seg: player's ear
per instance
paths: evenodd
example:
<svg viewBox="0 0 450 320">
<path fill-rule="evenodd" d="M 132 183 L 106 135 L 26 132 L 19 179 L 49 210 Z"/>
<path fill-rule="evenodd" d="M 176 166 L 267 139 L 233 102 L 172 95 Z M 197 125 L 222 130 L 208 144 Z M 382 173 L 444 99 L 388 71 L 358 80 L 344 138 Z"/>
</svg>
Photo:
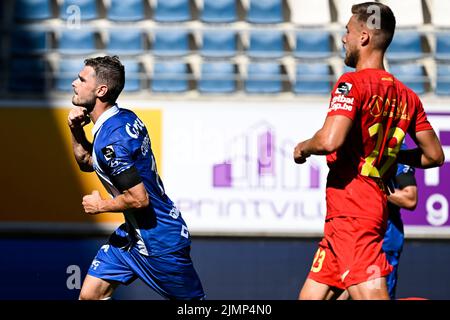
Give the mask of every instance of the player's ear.
<svg viewBox="0 0 450 320">
<path fill-rule="evenodd" d="M 367 30 L 362 30 L 360 36 L 360 45 L 363 46 L 367 46 L 369 43 L 371 35 Z"/>
<path fill-rule="evenodd" d="M 106 85 L 100 85 L 97 89 L 97 97 L 101 98 L 105 96 L 107 94 L 108 88 Z"/>
</svg>

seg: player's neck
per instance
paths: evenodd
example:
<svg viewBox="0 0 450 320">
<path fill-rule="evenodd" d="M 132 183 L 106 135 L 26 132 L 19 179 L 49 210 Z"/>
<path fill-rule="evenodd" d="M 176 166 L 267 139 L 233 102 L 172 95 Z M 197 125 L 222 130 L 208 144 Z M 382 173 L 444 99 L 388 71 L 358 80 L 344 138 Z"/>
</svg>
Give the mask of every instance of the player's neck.
<svg viewBox="0 0 450 320">
<path fill-rule="evenodd" d="M 95 124 L 98 119 L 102 114 L 113 106 L 114 106 L 114 104 L 99 102 L 97 102 L 94 108 L 90 114 L 89 115 L 93 123 Z"/>
<path fill-rule="evenodd" d="M 376 51 L 372 51 L 366 54 L 362 52 L 359 60 L 356 66 L 356 71 L 359 71 L 365 69 L 378 69 L 385 70 L 384 61 L 384 55 L 382 52 Z"/>
</svg>

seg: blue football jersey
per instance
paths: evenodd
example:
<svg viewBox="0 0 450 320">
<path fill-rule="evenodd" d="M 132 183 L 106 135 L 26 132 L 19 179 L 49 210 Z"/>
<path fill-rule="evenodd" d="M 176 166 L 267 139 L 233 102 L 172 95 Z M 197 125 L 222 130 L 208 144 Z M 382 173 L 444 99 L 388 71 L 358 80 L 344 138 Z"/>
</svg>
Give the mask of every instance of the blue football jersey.
<svg viewBox="0 0 450 320">
<path fill-rule="evenodd" d="M 388 202 L 389 217 L 386 231 L 383 243 L 383 251 L 394 251 L 401 252 L 403 247 L 404 239 L 404 232 L 403 223 L 401 217 L 400 208 L 392 203 Z M 397 169 L 396 176 L 392 180 L 393 187 L 397 188 L 397 189 L 401 187 L 396 180 L 396 177 L 406 174 L 410 175 L 414 175 L 415 169 L 407 165 L 402 164 L 398 164 Z"/>
<path fill-rule="evenodd" d="M 158 174 L 155 158 L 152 151 L 150 138 L 144 123 L 130 110 L 120 108 L 116 105 L 103 113 L 96 122 L 92 130 L 94 138 L 93 145 L 93 161 L 95 171 L 110 195 L 114 197 L 121 194 L 118 187 L 113 184 L 114 177 L 134 166 L 137 170 L 144 184 L 149 197 L 149 207 L 142 209 L 132 209 L 124 211 L 125 223 L 115 230 L 110 239 L 124 248 L 136 245 L 140 253 L 149 256 L 162 254 L 175 251 L 190 245 L 189 232 L 180 212 L 165 192 L 163 184 Z"/>
</svg>

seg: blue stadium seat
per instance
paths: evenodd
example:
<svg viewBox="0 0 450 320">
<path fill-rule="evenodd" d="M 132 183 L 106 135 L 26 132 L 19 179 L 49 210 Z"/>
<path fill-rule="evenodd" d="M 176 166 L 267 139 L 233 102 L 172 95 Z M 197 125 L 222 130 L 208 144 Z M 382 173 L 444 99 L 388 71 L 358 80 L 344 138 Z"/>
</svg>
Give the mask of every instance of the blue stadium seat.
<svg viewBox="0 0 450 320">
<path fill-rule="evenodd" d="M 82 55 L 94 53 L 96 50 L 96 34 L 94 30 L 88 29 L 76 29 L 70 30 L 64 30 L 60 32 L 58 42 L 58 50 L 61 54 L 66 55 Z"/>
<path fill-rule="evenodd" d="M 332 75 L 330 66 L 326 63 L 298 63 L 296 66 L 296 80 L 293 89 L 294 93 L 299 94 L 323 94 L 327 95 L 331 93 L 333 80 L 331 79 Z"/>
<path fill-rule="evenodd" d="M 78 74 L 84 67 L 84 58 L 79 58 L 77 59 L 61 59 L 59 62 L 58 68 L 55 75 L 55 79 L 54 86 L 56 90 L 64 92 L 73 92 L 72 83 L 73 81 L 78 78 Z"/>
<path fill-rule="evenodd" d="M 160 22 L 180 22 L 190 20 L 192 19 L 189 0 L 156 0 L 156 6 L 154 10 L 154 15 L 153 17 L 155 21 Z"/>
<path fill-rule="evenodd" d="M 109 29 L 109 39 L 106 46 L 106 50 L 109 54 L 122 56 L 123 55 L 135 55 L 140 54 L 144 52 L 144 48 L 145 34 L 141 30 L 133 28 L 131 29 L 117 28 Z"/>
<path fill-rule="evenodd" d="M 213 30 L 204 30 L 202 35 L 203 37 L 201 52 L 202 55 L 206 57 L 231 57 L 235 55 L 237 50 L 237 32 L 233 30 L 225 30 L 215 29 Z"/>
<path fill-rule="evenodd" d="M 189 76 L 190 74 L 188 66 L 185 62 L 177 61 L 166 61 L 162 62 L 155 62 L 153 69 L 153 74 L 151 84 L 151 90 L 154 92 L 170 92 L 177 93 L 187 91 L 189 88 Z"/>
<path fill-rule="evenodd" d="M 249 46 L 247 51 L 247 55 L 252 58 L 281 58 L 284 54 L 284 32 L 275 30 L 267 31 L 257 30 L 259 31 L 251 31 L 250 33 Z"/>
<path fill-rule="evenodd" d="M 414 63 L 400 63 L 396 64 L 391 64 L 389 68 L 389 72 L 411 89 L 417 94 L 424 94 L 426 91 L 426 85 L 428 81 L 422 64 Z"/>
<path fill-rule="evenodd" d="M 10 61 L 9 78 L 9 90 L 12 92 L 18 92 L 22 93 L 26 92 L 37 93 L 45 93 L 46 87 L 46 77 L 48 70 L 48 66 L 46 61 L 41 59 L 23 58 L 15 58 Z"/>
<path fill-rule="evenodd" d="M 53 17 L 52 4 L 51 0 L 16 0 L 14 10 L 14 16 L 16 20 L 26 21 L 31 20 L 40 20 L 49 19 Z"/>
<path fill-rule="evenodd" d="M 49 31 L 45 30 L 31 30 L 19 29 L 14 31 L 13 31 L 11 39 L 11 50 L 13 54 L 19 55 L 42 54 L 46 53 L 50 48 L 50 35 Z"/>
<path fill-rule="evenodd" d="M 60 18 L 66 20 L 76 14 L 79 14 L 81 20 L 91 20 L 99 18 L 96 0 L 63 0 L 62 6 L 61 4 L 60 9 Z"/>
<path fill-rule="evenodd" d="M 246 21 L 252 23 L 269 24 L 276 23 L 280 23 L 284 21 L 283 14 L 283 0 L 249 0 L 249 7 L 247 13 Z"/>
<path fill-rule="evenodd" d="M 207 23 L 229 23 L 237 21 L 237 11 L 236 0 L 203 0 L 203 8 L 200 15 L 200 20 Z"/>
<path fill-rule="evenodd" d="M 435 58 L 439 60 L 446 60 L 450 61 L 450 35 L 447 31 L 447 33 L 437 33 L 436 36 L 436 45 Z"/>
<path fill-rule="evenodd" d="M 396 61 L 413 60 L 422 58 L 424 55 L 422 48 L 422 41 L 421 34 L 415 31 L 399 31 L 394 34 L 394 37 L 387 51 L 387 56 L 388 60 L 392 61 Z"/>
<path fill-rule="evenodd" d="M 437 67 L 437 77 L 436 88 L 435 92 L 437 95 L 450 96 L 450 64 L 438 64 Z"/>
<path fill-rule="evenodd" d="M 189 46 L 189 32 L 184 30 L 175 29 L 171 29 L 163 30 L 161 29 L 154 32 L 153 49 L 153 54 L 160 56 L 178 56 L 187 55 L 190 49 Z"/>
<path fill-rule="evenodd" d="M 130 22 L 137 21 L 145 19 L 145 11 L 144 0 L 110 0 L 111 4 L 107 11 L 107 19 L 117 22 Z"/>
<path fill-rule="evenodd" d="M 227 62 L 204 62 L 201 66 L 201 77 L 198 84 L 198 90 L 202 93 L 230 93 L 236 91 L 236 67 L 233 63 Z"/>
<path fill-rule="evenodd" d="M 294 52 L 294 57 L 299 58 L 306 59 L 310 58 L 319 59 L 329 58 L 332 54 L 331 40 L 332 40 L 330 33 L 326 31 L 316 30 L 312 30 L 308 31 L 298 31 L 296 34 L 296 46 Z"/>
<path fill-rule="evenodd" d="M 144 73 L 143 72 L 143 67 L 140 62 L 133 59 L 134 60 L 123 60 L 121 61 L 125 68 L 125 81 L 124 92 L 136 92 L 140 91 L 142 87 L 141 84 L 142 84 L 141 77 Z"/>
<path fill-rule="evenodd" d="M 281 66 L 279 63 L 265 62 L 253 62 L 248 64 L 247 77 L 244 83 L 245 91 L 248 93 L 279 93 L 283 91 Z"/>
</svg>

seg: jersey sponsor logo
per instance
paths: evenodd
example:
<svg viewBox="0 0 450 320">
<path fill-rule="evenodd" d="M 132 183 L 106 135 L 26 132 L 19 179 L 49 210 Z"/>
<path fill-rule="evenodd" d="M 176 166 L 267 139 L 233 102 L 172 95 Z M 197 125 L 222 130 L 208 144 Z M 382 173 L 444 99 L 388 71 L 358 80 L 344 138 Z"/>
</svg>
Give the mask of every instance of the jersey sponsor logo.
<svg viewBox="0 0 450 320">
<path fill-rule="evenodd" d="M 118 166 L 119 166 L 120 162 L 116 159 L 114 159 L 114 160 L 110 162 L 109 166 L 110 168 L 114 168 Z M 125 164 L 127 164 L 126 162 Z"/>
<path fill-rule="evenodd" d="M 408 103 L 405 101 L 399 101 L 398 103 L 396 98 L 390 98 L 383 99 L 383 97 L 377 95 L 373 95 L 368 105 L 371 115 L 376 118 L 381 116 L 386 117 L 386 116 L 390 117 L 394 117 L 396 119 L 411 120 L 408 112 L 408 107 L 407 109 Z"/>
<path fill-rule="evenodd" d="M 144 157 L 148 152 L 150 149 L 150 139 L 148 133 L 143 140 L 143 141 L 141 145 L 141 152 Z"/>
<path fill-rule="evenodd" d="M 96 270 L 100 264 L 102 262 L 98 261 L 100 260 L 94 259 L 91 264 L 91 268 L 94 270 Z"/>
<path fill-rule="evenodd" d="M 138 118 L 136 118 L 136 119 L 132 125 L 129 123 L 126 124 L 126 131 L 129 136 L 135 139 L 138 139 L 140 133 L 145 127 L 144 123 Z"/>
<path fill-rule="evenodd" d="M 335 111 L 339 110 L 352 111 L 353 108 L 354 98 L 350 98 L 343 96 L 345 95 L 339 94 L 341 95 L 334 96 L 331 102 L 331 106 L 329 107 L 328 112 Z"/>
<path fill-rule="evenodd" d="M 150 255 L 148 253 L 148 251 L 143 240 L 142 239 L 141 237 L 136 243 L 136 245 L 138 249 L 139 252 L 144 255 L 146 256 Z"/>
<path fill-rule="evenodd" d="M 181 233 L 180 233 L 182 237 L 186 237 L 184 238 L 189 239 L 189 232 L 186 226 L 182 225 Z"/>
<path fill-rule="evenodd" d="M 177 219 L 180 215 L 180 212 L 178 208 L 174 207 L 173 207 L 170 212 L 169 214 L 173 219 Z"/>
<path fill-rule="evenodd" d="M 403 164 L 402 172 L 406 174 L 407 173 L 411 172 L 414 173 L 415 171 L 416 170 L 412 167 L 408 165 Z"/>
<path fill-rule="evenodd" d="M 116 155 L 114 149 L 112 145 L 109 145 L 101 149 L 102 152 L 106 160 L 108 161 L 116 157 Z"/>
<path fill-rule="evenodd" d="M 352 86 L 352 84 L 347 82 L 343 82 L 339 83 L 336 89 L 335 94 L 339 94 L 348 95 L 350 93 Z"/>
</svg>

